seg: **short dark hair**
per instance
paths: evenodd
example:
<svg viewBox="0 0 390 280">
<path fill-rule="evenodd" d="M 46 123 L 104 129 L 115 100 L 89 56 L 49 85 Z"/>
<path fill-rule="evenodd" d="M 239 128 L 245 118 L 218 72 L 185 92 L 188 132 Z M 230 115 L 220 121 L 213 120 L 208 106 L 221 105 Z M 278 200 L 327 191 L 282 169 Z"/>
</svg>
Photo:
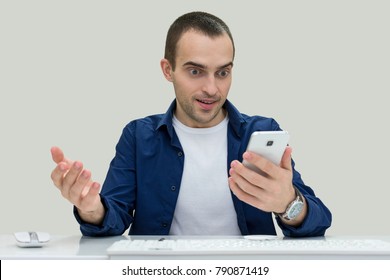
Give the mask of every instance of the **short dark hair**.
<svg viewBox="0 0 390 280">
<path fill-rule="evenodd" d="M 225 32 L 231 40 L 233 47 L 233 57 L 234 59 L 235 50 L 233 38 L 229 29 L 225 22 L 219 18 L 211 14 L 204 12 L 191 12 L 181 16 L 174 21 L 170 27 L 168 31 L 166 39 L 165 52 L 164 58 L 168 60 L 171 64 L 173 70 L 175 70 L 175 62 L 176 56 L 177 44 L 183 34 L 189 30 L 193 30 L 198 31 L 210 37 L 215 37 L 223 35 Z"/>
</svg>

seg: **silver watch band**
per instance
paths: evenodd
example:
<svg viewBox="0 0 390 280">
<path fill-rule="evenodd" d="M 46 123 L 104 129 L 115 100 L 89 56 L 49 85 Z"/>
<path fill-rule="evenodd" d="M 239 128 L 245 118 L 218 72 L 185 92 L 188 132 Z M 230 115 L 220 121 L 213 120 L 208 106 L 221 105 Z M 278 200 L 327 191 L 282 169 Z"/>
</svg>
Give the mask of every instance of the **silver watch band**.
<svg viewBox="0 0 390 280">
<path fill-rule="evenodd" d="M 302 203 L 303 205 L 303 199 L 302 195 L 298 189 L 297 187 L 293 186 L 295 191 L 296 196 L 294 200 L 289 203 L 285 211 L 286 212 L 281 213 L 277 213 L 277 215 L 281 218 L 285 219 L 286 220 L 292 220 L 290 217 L 290 212 L 292 207 L 293 207 L 298 203 Z"/>
</svg>

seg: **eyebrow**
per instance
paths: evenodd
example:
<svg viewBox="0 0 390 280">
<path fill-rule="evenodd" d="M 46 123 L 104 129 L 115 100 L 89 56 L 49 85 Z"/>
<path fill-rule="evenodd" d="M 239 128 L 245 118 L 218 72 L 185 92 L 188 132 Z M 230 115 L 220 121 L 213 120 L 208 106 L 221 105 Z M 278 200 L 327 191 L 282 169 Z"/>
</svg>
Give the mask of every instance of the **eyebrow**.
<svg viewBox="0 0 390 280">
<path fill-rule="evenodd" d="M 204 69 L 207 69 L 207 66 L 202 64 L 197 63 L 192 61 L 189 61 L 185 63 L 184 62 L 183 66 L 193 66 Z M 233 67 L 233 62 L 230 62 L 226 64 L 218 67 L 218 69 L 221 69 L 229 67 Z"/>
</svg>

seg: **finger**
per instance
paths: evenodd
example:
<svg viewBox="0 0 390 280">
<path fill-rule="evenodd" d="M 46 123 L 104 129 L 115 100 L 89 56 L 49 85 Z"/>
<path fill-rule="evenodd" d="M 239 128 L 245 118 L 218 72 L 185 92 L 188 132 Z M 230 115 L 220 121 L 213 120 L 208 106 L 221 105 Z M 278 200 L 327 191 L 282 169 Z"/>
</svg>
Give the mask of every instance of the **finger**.
<svg viewBox="0 0 390 280">
<path fill-rule="evenodd" d="M 270 183 L 268 179 L 261 175 L 244 166 L 238 161 L 232 162 L 232 167 L 229 172 L 231 177 L 230 177 L 242 191 L 252 196 L 257 197 L 265 197 L 267 191 L 269 187 L 268 187 Z"/>
<path fill-rule="evenodd" d="M 83 164 L 81 162 L 77 161 L 75 161 L 72 165 L 69 170 L 66 174 L 63 179 L 62 187 L 61 191 L 63 196 L 67 198 L 71 197 L 70 196 L 70 192 L 69 194 L 71 188 L 75 183 L 81 172 L 83 168 Z"/>
<path fill-rule="evenodd" d="M 69 165 L 73 164 L 73 162 L 65 157 L 63 151 L 58 147 L 55 146 L 51 148 L 51 152 L 52 158 L 55 163 L 65 162 L 69 164 Z"/>
<path fill-rule="evenodd" d="M 89 186 L 84 189 L 87 189 L 87 191 L 83 190 L 83 196 L 78 197 L 80 199 L 78 204 L 75 204 L 78 209 L 85 212 L 95 211 L 99 204 L 100 200 L 99 192 L 100 190 L 100 184 L 96 182 L 90 182 Z"/>
<path fill-rule="evenodd" d="M 242 190 L 242 189 L 236 182 L 232 177 L 229 177 L 229 186 L 234 195 L 240 200 L 254 207 L 261 209 L 263 208 L 261 201 L 256 197 Z"/>
<path fill-rule="evenodd" d="M 89 195 L 94 196 L 98 195 L 100 191 L 100 184 L 97 182 L 93 182 L 91 186 L 91 188 L 89 192 Z"/>
<path fill-rule="evenodd" d="M 99 184 L 91 181 L 91 172 L 87 170 L 83 170 L 74 185 L 70 188 L 69 193 L 69 200 L 79 209 L 86 212 L 93 211 L 96 209 L 97 202 L 101 199 L 97 197 L 100 187 Z"/>
<path fill-rule="evenodd" d="M 64 155 L 62 151 L 59 147 L 55 147 L 55 146 L 51 148 L 51 153 L 53 161 L 58 164 L 59 163 L 62 161 L 64 161 Z"/>
<path fill-rule="evenodd" d="M 281 164 L 280 166 L 285 169 L 292 171 L 292 166 L 291 159 L 292 149 L 289 145 L 285 150 L 285 151 L 281 160 Z"/>
<path fill-rule="evenodd" d="M 55 186 L 59 188 L 60 189 L 62 189 L 63 179 L 64 175 L 68 172 L 69 167 L 66 163 L 62 162 L 60 162 L 52 172 L 51 174 L 51 178 Z"/>
<path fill-rule="evenodd" d="M 82 199 L 84 200 L 84 203 L 88 203 L 88 205 L 90 201 L 95 201 L 96 197 L 99 193 L 100 189 L 100 184 L 96 182 L 90 182 L 90 184 L 88 188 L 87 187 L 88 191 L 84 193 L 84 190 L 83 193 Z"/>
<path fill-rule="evenodd" d="M 269 180 L 263 175 L 267 175 L 265 174 L 260 174 L 257 172 L 245 166 L 245 165 L 238 161 L 233 161 L 231 164 L 231 170 L 229 171 L 231 176 L 236 179 L 239 180 L 240 178 L 236 176 L 241 176 L 246 182 L 259 187 L 260 187 L 267 184 L 267 180 Z M 240 185 L 244 183 L 241 179 L 240 182 L 241 180 Z"/>
<path fill-rule="evenodd" d="M 86 212 L 94 211 L 100 200 L 100 198 L 98 195 L 100 188 L 100 184 L 96 182 L 91 182 L 91 172 L 88 170 L 82 170 L 75 182 L 69 189 L 69 196 L 68 200 L 72 203 L 79 209 Z"/>
<path fill-rule="evenodd" d="M 75 204 L 77 204 L 79 200 L 86 196 L 92 183 L 91 180 L 91 172 L 87 170 L 82 170 L 76 180 L 73 184 L 69 189 L 69 199 Z"/>
<path fill-rule="evenodd" d="M 252 164 L 265 173 L 272 177 L 276 176 L 278 172 L 278 166 L 264 157 L 255 153 L 251 152 L 245 152 L 243 155 L 243 159 L 248 162 Z"/>
</svg>

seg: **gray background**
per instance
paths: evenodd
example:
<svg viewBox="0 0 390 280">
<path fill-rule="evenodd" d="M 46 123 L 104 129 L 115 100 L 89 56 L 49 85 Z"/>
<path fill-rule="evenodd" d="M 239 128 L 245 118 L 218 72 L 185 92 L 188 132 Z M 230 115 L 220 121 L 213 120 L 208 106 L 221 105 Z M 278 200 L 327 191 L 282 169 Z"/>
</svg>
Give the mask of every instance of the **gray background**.
<svg viewBox="0 0 390 280">
<path fill-rule="evenodd" d="M 72 207 L 52 184 L 50 174 L 54 165 L 51 160 L 50 146 L 59 145 L 70 158 L 81 160 L 93 173 L 95 179 L 102 183 L 122 129 L 130 120 L 151 114 L 165 112 L 174 96 L 172 86 L 163 78 L 159 65 L 163 52 L 166 31 L 174 19 L 185 12 L 200 10 L 211 12 L 224 19 L 230 27 L 236 42 L 237 51 L 234 70 L 234 78 L 229 97 L 242 112 L 274 117 L 290 133 L 296 167 L 302 174 L 305 181 L 332 210 L 334 218 L 333 225 L 327 233 L 333 235 L 357 235 L 390 234 L 389 211 L 389 142 L 388 121 L 390 117 L 388 101 L 390 68 L 389 1 L 222 1 L 26 1 L 0 1 L 0 120 L 1 124 L 0 167 L 0 233 L 10 233 L 21 230 L 39 230 L 57 234 L 79 234 L 78 226 L 73 217 Z"/>
</svg>

